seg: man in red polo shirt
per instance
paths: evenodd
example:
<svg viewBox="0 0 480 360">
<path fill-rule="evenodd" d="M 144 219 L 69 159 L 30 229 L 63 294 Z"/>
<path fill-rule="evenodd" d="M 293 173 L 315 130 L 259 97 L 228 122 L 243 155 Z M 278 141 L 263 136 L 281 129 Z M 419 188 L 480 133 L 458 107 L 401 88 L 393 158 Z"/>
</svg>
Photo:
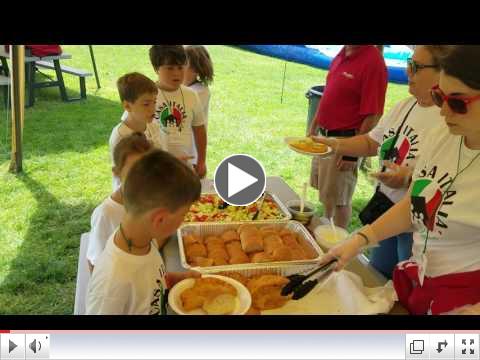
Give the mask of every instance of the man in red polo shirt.
<svg viewBox="0 0 480 360">
<path fill-rule="evenodd" d="M 377 123 L 383 112 L 388 79 L 386 66 L 381 53 L 374 45 L 345 45 L 337 56 L 332 61 L 326 81 L 326 86 L 310 129 L 310 136 L 319 134 L 329 137 L 349 137 L 360 134 L 368 133 Z M 334 156 L 326 159 L 313 158 L 312 162 L 311 185 L 319 190 L 319 200 L 323 203 L 325 210 L 324 216 L 328 218 L 334 217 L 335 225 L 346 228 L 350 220 L 351 214 L 351 200 L 356 185 L 359 160 L 355 158 Z"/>
</svg>

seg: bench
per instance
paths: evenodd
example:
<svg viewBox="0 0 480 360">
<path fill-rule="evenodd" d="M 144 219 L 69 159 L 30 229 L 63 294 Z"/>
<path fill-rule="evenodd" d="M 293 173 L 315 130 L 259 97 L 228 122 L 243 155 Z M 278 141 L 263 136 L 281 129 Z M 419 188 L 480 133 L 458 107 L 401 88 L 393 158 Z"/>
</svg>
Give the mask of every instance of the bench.
<svg viewBox="0 0 480 360">
<path fill-rule="evenodd" d="M 9 97 L 8 90 L 9 92 L 10 79 L 9 77 L 4 75 L 0 75 L 0 87 L 4 88 L 3 89 L 5 106 L 8 107 L 9 103 Z"/>
<path fill-rule="evenodd" d="M 69 101 L 77 100 L 86 98 L 86 91 L 85 78 L 93 74 L 83 70 L 77 69 L 64 65 L 60 65 L 61 71 L 63 73 L 74 75 L 79 77 L 80 85 L 80 98 L 74 99 L 70 99 Z M 53 62 L 49 61 L 42 60 L 36 62 L 36 67 L 43 68 L 51 70 L 55 70 L 55 66 Z"/>
</svg>

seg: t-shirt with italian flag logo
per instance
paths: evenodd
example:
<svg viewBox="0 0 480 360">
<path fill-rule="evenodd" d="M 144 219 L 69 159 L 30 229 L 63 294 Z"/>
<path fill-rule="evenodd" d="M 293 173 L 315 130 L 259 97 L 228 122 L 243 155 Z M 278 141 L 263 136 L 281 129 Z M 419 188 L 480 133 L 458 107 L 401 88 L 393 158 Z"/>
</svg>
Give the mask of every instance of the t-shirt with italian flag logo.
<svg viewBox="0 0 480 360">
<path fill-rule="evenodd" d="M 420 148 L 427 137 L 429 132 L 435 128 L 443 124 L 443 120 L 440 114 L 440 110 L 437 106 L 423 107 L 417 104 L 413 108 L 406 120 L 401 130 L 396 142 L 394 141 L 397 130 L 401 125 L 406 115 L 416 101 L 415 97 L 411 97 L 400 102 L 394 106 L 390 112 L 383 116 L 377 125 L 368 135 L 376 142 L 380 145 L 378 152 L 380 161 L 388 160 L 398 165 L 406 166 L 414 168 L 418 158 L 421 152 Z M 380 190 L 394 202 L 398 202 L 405 194 L 407 190 L 406 188 L 397 189 L 389 188 L 380 182 Z M 386 156 L 392 146 L 394 147 L 394 157 L 386 160 Z"/>
<path fill-rule="evenodd" d="M 414 235 L 413 256 L 421 256 L 428 235 L 425 254 L 427 258 L 426 276 L 434 276 L 478 270 L 480 269 L 480 186 L 480 150 L 473 150 L 461 144 L 461 136 L 451 135 L 448 129 L 443 121 L 443 126 L 437 128 L 430 133 L 422 148 L 422 154 L 416 165 L 412 181 L 410 198 L 411 202 L 411 219 L 415 229 Z M 466 167 L 473 160 L 472 164 L 467 168 L 453 181 L 457 172 L 457 163 L 460 170 Z"/>
</svg>

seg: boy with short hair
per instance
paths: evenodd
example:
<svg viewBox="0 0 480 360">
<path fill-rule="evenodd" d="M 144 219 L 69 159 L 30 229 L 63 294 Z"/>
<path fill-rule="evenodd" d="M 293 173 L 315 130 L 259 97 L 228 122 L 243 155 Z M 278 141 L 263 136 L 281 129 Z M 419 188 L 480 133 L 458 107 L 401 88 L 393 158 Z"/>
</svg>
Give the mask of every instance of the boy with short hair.
<svg viewBox="0 0 480 360">
<path fill-rule="evenodd" d="M 205 126 L 205 115 L 200 101 L 195 91 L 183 85 L 187 60 L 185 49 L 182 45 L 153 45 L 149 51 L 150 60 L 154 69 L 158 76 L 158 92 L 156 102 L 156 113 L 155 118 L 159 121 L 162 138 L 167 147 L 168 151 L 178 157 L 195 155 L 194 145 L 198 155 L 196 163 L 192 163 L 196 172 L 202 179 L 206 174 L 206 158 L 207 136 Z"/>
<path fill-rule="evenodd" d="M 104 200 L 94 211 L 91 218 L 91 229 L 88 242 L 87 259 L 90 271 L 92 272 L 97 259 L 100 255 L 105 247 L 107 241 L 111 235 L 118 227 L 125 213 L 123 198 L 122 186 L 121 186 Z M 134 133 L 122 139 L 115 146 L 113 154 L 113 164 L 112 173 L 120 179 L 121 184 L 123 184 L 130 169 L 136 161 L 146 153 L 153 149 L 152 143 L 148 141 L 144 133 Z"/>
<path fill-rule="evenodd" d="M 112 161 L 113 163 L 113 152 L 115 147 L 121 139 L 126 137 L 135 132 L 145 133 L 148 140 L 152 142 L 155 147 L 163 150 L 167 149 L 162 142 L 158 122 L 154 121 L 155 111 L 155 103 L 158 90 L 154 82 L 144 75 L 137 72 L 133 72 L 124 75 L 118 79 L 117 86 L 121 102 L 126 114 L 125 118 L 117 125 L 113 129 L 109 140 L 109 144 Z M 115 191 L 120 185 L 119 177 L 114 175 L 113 180 L 113 190 Z"/>
<path fill-rule="evenodd" d="M 168 237 L 174 233 L 181 224 L 191 204 L 200 197 L 201 185 L 199 179 L 188 166 L 166 152 L 159 150 L 154 150 L 137 161 L 130 170 L 123 188 L 126 213 L 118 229 L 113 233 L 98 260 L 89 285 L 86 304 L 87 314 L 159 314 L 164 300 L 164 290 L 175 282 L 194 274 L 188 272 L 167 274 L 159 250 L 152 240 L 156 239 L 160 249 Z"/>
</svg>

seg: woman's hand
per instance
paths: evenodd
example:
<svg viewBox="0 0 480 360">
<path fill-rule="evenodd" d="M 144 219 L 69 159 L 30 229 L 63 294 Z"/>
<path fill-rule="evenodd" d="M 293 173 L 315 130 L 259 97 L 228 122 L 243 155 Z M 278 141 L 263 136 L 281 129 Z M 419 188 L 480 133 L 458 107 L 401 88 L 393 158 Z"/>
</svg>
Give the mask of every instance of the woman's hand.
<svg viewBox="0 0 480 360">
<path fill-rule="evenodd" d="M 398 165 L 385 160 L 384 164 L 389 171 L 373 173 L 371 175 L 387 186 L 394 189 L 404 188 L 408 188 L 411 176 L 412 176 L 412 170 L 410 167 Z"/>
<path fill-rule="evenodd" d="M 336 272 L 342 269 L 347 265 L 349 261 L 359 254 L 361 250 L 365 245 L 365 241 L 364 238 L 355 234 L 345 241 L 336 246 L 329 250 L 329 252 L 323 256 L 320 263 L 324 264 L 334 259 L 337 259 L 337 263 L 335 269 Z"/>
<path fill-rule="evenodd" d="M 334 152 L 336 153 L 338 152 L 339 144 L 339 140 L 333 137 L 315 136 L 311 136 L 311 138 L 314 142 L 323 144 L 331 147 Z"/>
</svg>

